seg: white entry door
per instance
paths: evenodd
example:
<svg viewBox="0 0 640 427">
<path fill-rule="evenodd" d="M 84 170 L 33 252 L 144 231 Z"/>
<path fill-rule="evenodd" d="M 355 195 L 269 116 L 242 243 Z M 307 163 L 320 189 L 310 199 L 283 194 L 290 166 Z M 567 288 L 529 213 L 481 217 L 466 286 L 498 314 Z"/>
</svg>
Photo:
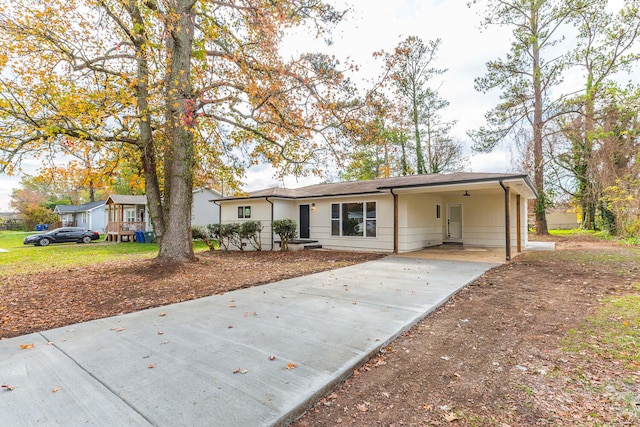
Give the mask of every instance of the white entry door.
<svg viewBox="0 0 640 427">
<path fill-rule="evenodd" d="M 447 240 L 452 241 L 462 241 L 462 204 L 448 204 L 447 207 Z"/>
</svg>

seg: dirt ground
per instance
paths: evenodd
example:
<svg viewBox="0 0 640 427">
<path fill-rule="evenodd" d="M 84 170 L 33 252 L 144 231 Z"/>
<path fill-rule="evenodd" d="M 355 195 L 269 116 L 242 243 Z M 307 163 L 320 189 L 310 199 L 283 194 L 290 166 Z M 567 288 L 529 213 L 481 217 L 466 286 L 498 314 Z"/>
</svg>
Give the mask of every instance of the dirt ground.
<svg viewBox="0 0 640 427">
<path fill-rule="evenodd" d="M 640 426 L 640 365 L 629 366 L 612 359 L 601 359 L 590 354 L 561 351 L 561 339 L 597 309 L 602 297 L 638 292 L 632 285 L 640 282 L 640 252 L 636 249 L 588 239 L 558 239 L 556 252 L 528 253 L 491 270 L 384 349 L 294 423 L 295 427 L 318 426 L 524 426 L 597 425 Z M 13 276 L 0 286 L 0 339 L 88 320 L 191 299 L 378 258 L 381 255 L 327 251 L 298 251 L 294 252 L 200 253 L 197 262 L 186 266 L 158 266 L 149 260 L 137 260 L 66 269 L 35 278 L 31 275 Z M 618 263 L 615 254 L 626 254 Z M 608 259 L 606 269 L 598 260 Z"/>
<path fill-rule="evenodd" d="M 630 250 L 616 245 L 587 240 L 563 239 L 557 242 L 557 252 L 530 253 L 489 271 L 455 296 L 450 301 L 393 342 L 310 410 L 294 426 L 495 426 L 640 426 L 640 363 L 630 367 L 614 360 L 604 360 L 587 353 L 570 353 L 561 351 L 561 339 L 597 309 L 599 300 L 608 295 L 637 292 L 631 285 L 640 282 L 640 252 L 636 249 L 613 269 L 603 269 L 597 260 Z M 584 262 L 574 262 L 575 255 Z"/>
</svg>

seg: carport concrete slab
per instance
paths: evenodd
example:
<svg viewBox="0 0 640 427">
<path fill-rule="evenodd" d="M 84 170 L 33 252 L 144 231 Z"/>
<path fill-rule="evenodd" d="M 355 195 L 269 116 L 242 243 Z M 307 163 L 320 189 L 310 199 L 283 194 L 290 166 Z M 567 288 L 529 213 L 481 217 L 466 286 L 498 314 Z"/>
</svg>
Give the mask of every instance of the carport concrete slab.
<svg viewBox="0 0 640 427">
<path fill-rule="evenodd" d="M 264 426 L 285 424 L 301 414 L 314 400 L 351 373 L 353 369 L 493 265 L 478 263 L 388 257 L 380 260 L 201 299 L 56 329 L 0 342 L 0 381 L 15 386 L 14 391 L 2 393 L 0 400 L 0 421 L 4 425 L 60 424 L 192 426 Z M 34 349 L 21 350 L 19 343 L 36 342 Z"/>
</svg>

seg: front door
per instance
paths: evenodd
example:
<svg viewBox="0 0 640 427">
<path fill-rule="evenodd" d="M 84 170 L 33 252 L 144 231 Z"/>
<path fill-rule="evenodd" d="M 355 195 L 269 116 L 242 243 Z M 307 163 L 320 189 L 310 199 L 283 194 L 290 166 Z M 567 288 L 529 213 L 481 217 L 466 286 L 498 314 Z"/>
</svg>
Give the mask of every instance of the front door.
<svg viewBox="0 0 640 427">
<path fill-rule="evenodd" d="M 310 206 L 307 204 L 298 206 L 300 210 L 299 215 L 299 227 L 300 225 L 299 237 L 302 239 L 308 239 L 310 236 L 310 218 L 309 214 L 310 210 Z"/>
<path fill-rule="evenodd" d="M 448 204 L 447 207 L 447 240 L 452 241 L 462 241 L 462 204 Z"/>
</svg>

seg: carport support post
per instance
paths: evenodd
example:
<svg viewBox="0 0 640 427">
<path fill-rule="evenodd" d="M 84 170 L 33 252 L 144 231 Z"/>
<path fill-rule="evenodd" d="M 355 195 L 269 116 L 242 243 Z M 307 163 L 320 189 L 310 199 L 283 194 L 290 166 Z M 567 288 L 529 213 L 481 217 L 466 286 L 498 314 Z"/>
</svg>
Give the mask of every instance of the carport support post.
<svg viewBox="0 0 640 427">
<path fill-rule="evenodd" d="M 501 179 L 499 182 L 501 186 L 504 190 L 505 198 L 505 231 L 506 253 L 506 260 L 510 262 L 511 256 L 511 249 L 510 242 L 511 244 L 510 227 L 510 188 L 504 186 L 504 185 Z"/>
<path fill-rule="evenodd" d="M 517 251 L 518 253 L 522 252 L 522 248 L 521 241 L 522 238 L 521 233 L 521 219 L 522 215 L 521 210 L 521 197 L 518 193 L 518 195 L 516 195 L 516 205 L 517 215 L 516 219 L 517 225 Z"/>
<path fill-rule="evenodd" d="M 391 188 L 390 191 L 393 197 L 394 205 L 394 245 L 393 254 L 399 254 L 399 247 L 398 236 L 399 232 L 398 225 L 398 221 L 399 217 L 398 212 L 398 195 L 393 192 L 393 188 Z"/>
</svg>

